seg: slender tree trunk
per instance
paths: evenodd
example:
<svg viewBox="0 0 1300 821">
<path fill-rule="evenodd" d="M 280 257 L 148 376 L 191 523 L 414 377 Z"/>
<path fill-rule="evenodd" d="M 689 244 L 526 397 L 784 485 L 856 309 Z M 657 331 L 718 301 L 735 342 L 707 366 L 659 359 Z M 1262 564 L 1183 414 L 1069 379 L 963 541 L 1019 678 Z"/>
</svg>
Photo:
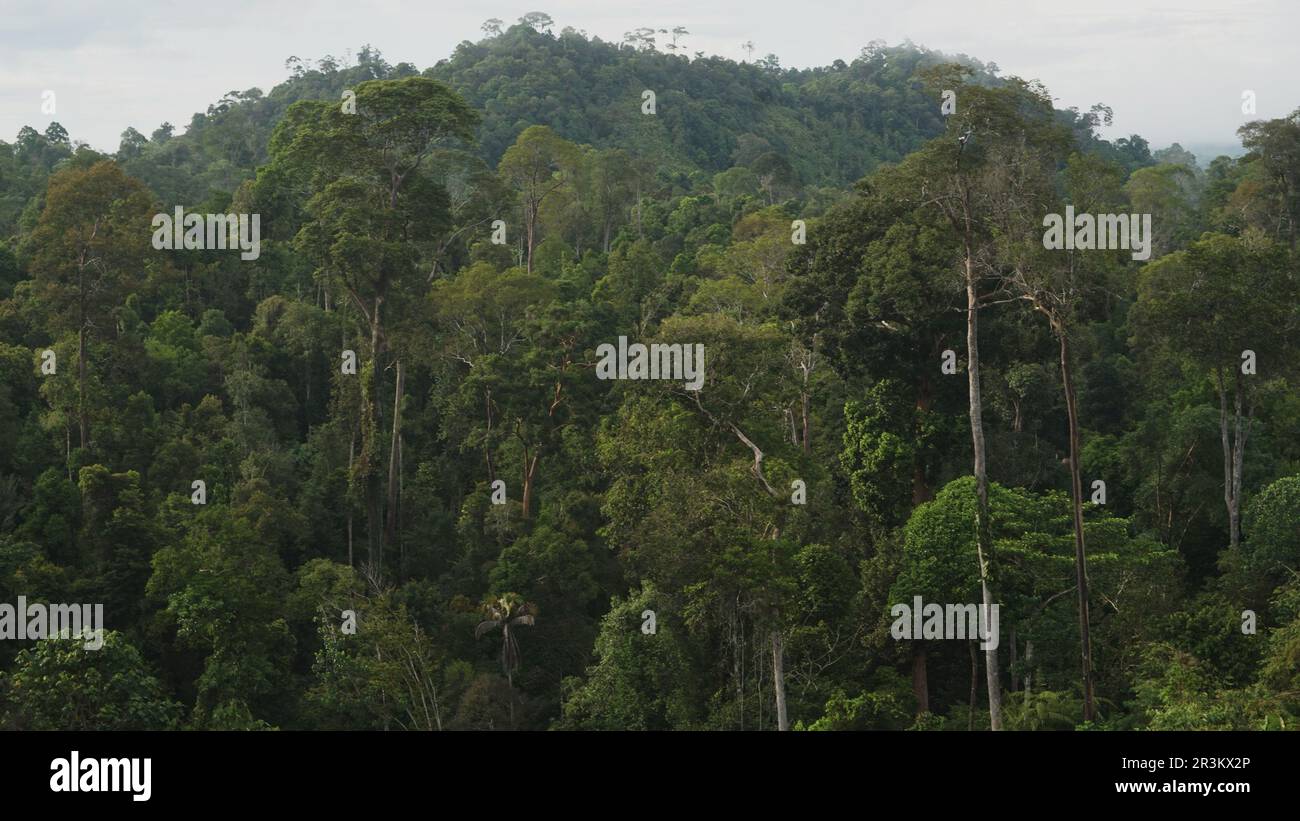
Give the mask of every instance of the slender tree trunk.
<svg viewBox="0 0 1300 821">
<path fill-rule="evenodd" d="M 1230 547 L 1236 548 L 1241 542 L 1241 523 L 1240 508 L 1242 492 L 1244 463 L 1244 449 L 1249 433 L 1248 417 L 1253 414 L 1253 409 L 1247 412 L 1244 407 L 1245 386 L 1240 371 L 1235 374 L 1232 417 L 1230 422 L 1226 387 L 1221 372 L 1218 376 L 1221 412 L 1220 424 L 1224 463 L 1224 498 L 1228 516 L 1230 535 Z"/>
<path fill-rule="evenodd" d="M 968 641 L 968 646 L 971 665 L 971 671 L 968 718 L 968 731 L 974 731 L 975 712 L 978 690 L 979 673 L 978 656 L 976 650 L 974 641 Z"/>
<path fill-rule="evenodd" d="M 933 498 L 933 493 L 926 478 L 922 455 L 918 452 L 914 457 L 912 484 L 912 506 L 916 507 Z M 914 425 L 914 432 L 919 439 L 921 433 L 921 415 L 930 410 L 932 406 L 932 394 L 930 381 L 928 376 L 922 374 L 917 385 L 916 402 L 917 419 Z"/>
<path fill-rule="evenodd" d="M 399 435 L 397 442 L 398 460 L 398 490 L 397 495 L 399 511 L 401 505 L 401 501 L 404 497 L 404 463 L 403 459 L 404 447 L 404 437 Z M 404 535 L 399 527 L 396 533 L 400 551 L 400 571 L 403 582 L 406 578 L 407 558 Z"/>
<path fill-rule="evenodd" d="M 1243 392 L 1238 375 L 1238 391 L 1236 397 L 1236 423 L 1235 428 L 1232 525 L 1235 538 L 1234 544 L 1239 544 L 1242 538 L 1241 529 L 1241 514 L 1240 510 L 1244 472 L 1244 448 L 1248 437 L 1249 429 L 1248 414 L 1242 415 Z"/>
<path fill-rule="evenodd" d="M 734 607 L 731 612 L 731 639 L 733 654 L 733 677 L 736 683 L 736 693 L 740 725 L 739 730 L 744 731 L 744 674 L 743 655 L 744 647 L 743 624 L 738 613 Z"/>
<path fill-rule="evenodd" d="M 1241 542 L 1241 515 L 1240 510 L 1242 493 L 1245 434 L 1243 428 L 1243 401 L 1239 375 L 1238 378 L 1238 387 L 1235 398 L 1233 476 L 1230 544 L 1235 547 Z"/>
<path fill-rule="evenodd" d="M 1027 639 L 1025 653 L 1025 666 L 1024 685 L 1025 703 L 1028 704 L 1032 691 L 1032 686 L 1034 649 L 1034 645 L 1032 641 Z"/>
<path fill-rule="evenodd" d="M 1290 250 L 1294 252 L 1296 247 L 1296 214 L 1288 205 L 1294 201 L 1294 186 L 1288 179 L 1284 184 L 1284 200 L 1281 212 L 1286 215 L 1288 224 L 1288 240 Z"/>
<path fill-rule="evenodd" d="M 510 670 L 507 670 L 508 691 L 509 699 L 509 717 L 511 729 L 515 730 L 515 717 L 514 702 L 515 698 L 513 690 L 512 674 Z"/>
<path fill-rule="evenodd" d="M 354 535 L 353 506 L 351 500 L 346 500 L 345 503 L 347 511 L 346 516 L 348 551 L 348 562 L 350 567 L 354 567 Z M 349 452 L 348 475 L 351 476 L 355 453 L 356 432 L 354 427 L 350 434 Z"/>
<path fill-rule="evenodd" d="M 810 396 L 805 383 L 805 387 L 801 397 L 802 419 L 802 450 L 805 455 L 810 454 L 811 450 L 810 409 Z"/>
<path fill-rule="evenodd" d="M 976 521 L 977 548 L 984 612 L 989 612 L 994 603 L 990 582 L 993 554 L 992 533 L 989 507 L 985 441 L 982 420 L 982 404 L 980 380 L 978 338 L 978 292 L 971 247 L 968 238 L 965 248 L 965 277 L 967 293 L 967 325 L 969 413 L 973 447 L 977 502 Z M 985 650 L 991 730 L 1002 730 L 1000 677 L 997 650 L 990 641 L 990 647 Z"/>
<path fill-rule="evenodd" d="M 525 467 L 523 479 L 522 502 L 522 514 L 525 518 L 530 515 L 531 503 L 535 472 L 537 468 L 540 454 L 535 451 L 530 458 L 525 450 Z"/>
<path fill-rule="evenodd" d="M 531 275 L 533 268 L 533 256 L 535 244 L 535 237 L 537 217 L 540 204 L 540 201 L 527 205 L 526 237 L 527 255 L 526 271 Z"/>
<path fill-rule="evenodd" d="M 80 447 L 83 451 L 88 447 L 89 433 L 89 424 L 86 403 L 88 318 L 87 317 L 87 286 L 85 276 L 87 248 L 83 247 L 78 258 L 78 407 Z M 94 227 L 97 233 L 98 219 Z"/>
<path fill-rule="evenodd" d="M 83 451 L 88 447 L 89 431 L 89 421 L 86 400 L 87 366 L 86 358 L 87 342 L 87 330 L 83 319 L 79 333 L 78 352 L 78 406 L 80 446 Z"/>
<path fill-rule="evenodd" d="M 1018 691 L 1018 679 L 1015 674 L 1018 657 L 1018 653 L 1017 638 L 1014 626 L 1010 631 L 1009 638 L 1010 648 L 1009 671 L 1009 675 L 1011 687 L 1011 692 L 1014 693 Z"/>
<path fill-rule="evenodd" d="M 763 653 L 756 653 L 754 662 L 756 678 L 756 689 L 761 692 L 765 685 L 764 678 L 766 674 L 763 665 L 764 664 Z M 756 700 L 756 706 L 757 720 L 755 726 L 758 731 L 763 731 L 766 727 L 766 720 L 767 716 L 765 711 L 766 705 L 764 699 L 760 698 Z"/>
<path fill-rule="evenodd" d="M 382 485 L 378 462 L 380 458 L 381 425 L 379 409 L 379 395 L 381 384 L 381 368 L 383 339 L 380 315 L 383 299 L 376 296 L 370 318 L 370 354 L 369 371 L 362 384 L 363 400 L 362 438 L 359 470 L 364 487 L 367 527 L 368 565 L 377 580 L 382 574 L 383 548 Z"/>
<path fill-rule="evenodd" d="M 635 194 L 636 200 L 635 210 L 636 216 L 636 222 L 639 238 L 644 238 L 644 233 L 642 221 L 642 201 L 641 184 L 639 179 L 636 184 L 636 190 Z"/>
<path fill-rule="evenodd" d="M 1230 431 L 1227 394 L 1221 373 L 1217 373 L 1220 403 L 1220 427 L 1223 462 L 1223 496 L 1228 517 L 1230 534 L 1230 547 L 1237 547 L 1236 529 L 1234 523 L 1234 500 L 1232 490 L 1234 486 L 1233 475 L 1234 458 L 1235 454 L 1230 442 Z"/>
<path fill-rule="evenodd" d="M 912 668 L 912 682 L 914 697 L 917 704 L 916 714 L 918 715 L 929 712 L 928 681 L 928 649 L 922 641 L 913 641 Z"/>
<path fill-rule="evenodd" d="M 771 636 L 773 663 L 773 675 L 778 725 L 778 731 L 787 731 L 789 727 L 787 711 L 784 668 L 783 639 L 780 629 L 772 629 Z"/>
<path fill-rule="evenodd" d="M 484 440 L 484 453 L 489 480 L 489 484 L 495 481 L 495 474 L 491 454 L 492 408 L 490 389 L 485 388 L 484 395 L 485 403 L 486 425 L 486 434 Z"/>
<path fill-rule="evenodd" d="M 1088 599 L 1088 585 L 1086 567 L 1086 551 L 1082 509 L 1082 487 L 1079 462 L 1079 433 L 1075 393 L 1071 374 L 1069 342 L 1065 327 L 1055 322 L 1060 346 L 1060 357 L 1069 428 L 1069 452 L 1074 530 L 1076 576 L 1084 697 L 1084 721 L 1091 721 L 1094 717 L 1093 690 Z"/>
<path fill-rule="evenodd" d="M 396 370 L 396 382 L 388 473 L 387 516 L 385 532 L 385 544 L 390 547 L 396 540 L 398 528 L 398 510 L 400 502 L 398 490 L 398 475 L 400 468 L 400 442 L 402 419 L 402 403 L 404 392 L 404 369 L 402 361 L 398 359 L 395 364 Z"/>
</svg>

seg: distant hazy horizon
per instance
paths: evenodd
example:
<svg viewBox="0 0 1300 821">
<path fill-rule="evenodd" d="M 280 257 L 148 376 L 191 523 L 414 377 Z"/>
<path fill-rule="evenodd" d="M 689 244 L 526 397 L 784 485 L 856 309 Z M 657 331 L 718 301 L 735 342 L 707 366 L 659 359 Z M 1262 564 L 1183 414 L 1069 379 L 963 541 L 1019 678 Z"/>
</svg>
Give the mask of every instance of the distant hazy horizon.
<svg viewBox="0 0 1300 821">
<path fill-rule="evenodd" d="M 331 54 L 340 58 L 369 42 L 391 63 L 409 62 L 423 69 L 450 55 L 460 41 L 482 39 L 481 22 L 497 17 L 508 25 L 535 8 L 553 16 L 555 34 L 567 26 L 616 44 L 631 29 L 686 27 L 685 51 L 744 60 L 743 42 L 754 42 L 753 60 L 772 52 L 783 65 L 801 68 L 852 60 L 869 41 L 905 42 L 998 65 L 1001 74 L 1042 80 L 1062 108 L 1104 102 L 1115 110 L 1115 125 L 1102 133 L 1109 139 L 1139 133 L 1157 150 L 1177 141 L 1204 162 L 1216 153 L 1241 153 L 1235 129 L 1248 120 L 1285 116 L 1300 105 L 1288 78 L 1300 76 L 1300 52 L 1290 42 L 1300 20 L 1296 7 L 1274 0 L 1256 0 L 1229 9 L 1207 1 L 1095 0 L 1084 9 L 1024 8 L 1010 0 L 973 4 L 927 0 L 906 3 L 809 0 L 792 8 L 766 0 L 725 0 L 705 9 L 680 0 L 665 0 L 647 12 L 611 7 L 593 0 L 473 6 L 377 0 L 358 13 L 356 4 L 325 0 L 279 3 L 228 2 L 220 15 L 174 18 L 140 2 L 104 5 L 77 1 L 58 4 L 16 0 L 0 19 L 0 139 L 11 140 L 25 124 L 41 129 L 58 120 L 74 139 L 111 153 L 127 126 L 148 134 L 167 120 L 182 134 L 191 118 L 230 91 L 257 87 L 266 92 L 289 77 L 283 62 L 292 55 L 309 61 Z M 1256 94 L 1256 114 L 1242 114 L 1240 96 L 1247 88 Z M 55 114 L 41 112 L 43 91 L 56 92 Z"/>
<path fill-rule="evenodd" d="M 1207 166 L 1211 160 L 1220 155 L 1226 155 L 1232 157 L 1238 157 L 1246 153 L 1244 148 L 1238 140 L 1231 143 L 1208 144 L 1204 143 L 1194 144 L 1179 144 L 1196 156 L 1199 165 L 1203 167 Z M 1156 150 L 1165 146 L 1154 146 Z"/>
</svg>

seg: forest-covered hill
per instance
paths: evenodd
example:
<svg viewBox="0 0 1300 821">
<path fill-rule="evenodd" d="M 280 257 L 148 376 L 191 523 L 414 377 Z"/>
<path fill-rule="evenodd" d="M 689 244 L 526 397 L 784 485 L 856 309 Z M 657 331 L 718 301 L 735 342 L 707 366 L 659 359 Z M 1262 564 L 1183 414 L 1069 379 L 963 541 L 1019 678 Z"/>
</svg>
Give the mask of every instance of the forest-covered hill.
<svg viewBox="0 0 1300 821">
<path fill-rule="evenodd" d="M 370 46 L 351 59 L 289 60 L 282 85 L 228 94 L 182 128 L 129 129 L 112 155 L 79 144 L 57 124 L 0 144 L 0 601 L 102 602 L 108 634 L 101 650 L 59 640 L 0 641 L 0 725 L 19 728 L 818 729 L 1293 728 L 1300 713 L 1300 407 L 1296 401 L 1300 115 L 1243 126 L 1244 155 L 1200 165 L 1178 145 L 1153 153 L 1141 136 L 1102 140 L 1109 109 L 1056 111 L 1047 90 L 969 58 L 872 42 L 854 61 L 806 70 L 680 53 L 642 34 L 615 45 L 530 20 L 468 43 L 432 66 L 390 65 Z M 1150 215 L 1149 259 L 1123 249 L 1051 251 L 1042 240 L 1045 215 Z M 896 635 L 895 605 L 996 602 L 1002 610 L 998 643 Z M 176 210 L 258 216 L 257 253 L 157 245 L 157 217 Z M 699 351 L 701 391 L 671 379 L 630 379 L 601 352 L 642 344 Z"/>
<path fill-rule="evenodd" d="M 656 171 L 681 178 L 776 162 L 803 185 L 847 187 L 882 162 L 895 162 L 941 131 L 943 118 L 927 97 L 916 74 L 921 69 L 956 60 L 970 67 L 980 82 L 996 83 L 996 68 L 967 57 L 954 58 L 911 44 L 893 47 L 874 41 L 853 61 L 810 70 L 782 69 L 774 58 L 750 64 L 602 42 L 567 29 L 557 36 L 518 24 L 477 43 L 464 41 L 452 56 L 422 71 L 408 63 L 390 64 L 370 45 L 359 48 L 353 65 L 331 55 L 312 62 L 291 56 L 285 63 L 291 77 L 267 93 L 259 89 L 232 91 L 181 126 L 127 128 L 114 158 L 165 200 L 196 204 L 233 189 L 267 160 L 270 134 L 290 105 L 300 100 L 336 100 L 346 90 L 367 79 L 395 79 L 419 74 L 446 82 L 482 114 L 475 150 L 492 167 L 526 127 L 541 124 L 576 143 L 627 150 Z M 26 129 L 0 157 L 6 188 L 0 209 L 0 233 L 11 235 L 23 205 L 32 201 L 52 164 L 66 155 L 67 135 L 55 128 L 52 141 Z M 1094 144 L 1128 167 L 1151 162 L 1144 141 Z M 641 95 L 645 89 L 656 90 L 658 114 L 652 118 L 641 116 Z M 1082 139 L 1095 142 L 1077 114 L 1062 112 Z"/>
</svg>

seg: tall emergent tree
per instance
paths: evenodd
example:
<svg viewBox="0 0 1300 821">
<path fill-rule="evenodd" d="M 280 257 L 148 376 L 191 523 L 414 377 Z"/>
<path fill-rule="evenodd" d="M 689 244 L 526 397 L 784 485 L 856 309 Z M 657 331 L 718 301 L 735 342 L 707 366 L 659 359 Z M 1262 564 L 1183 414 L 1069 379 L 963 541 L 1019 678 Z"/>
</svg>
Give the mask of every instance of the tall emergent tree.
<svg viewBox="0 0 1300 821">
<path fill-rule="evenodd" d="M 156 209 L 144 184 L 126 175 L 116 163 L 104 160 L 87 168 L 71 167 L 52 175 L 39 221 L 28 239 L 36 296 L 48 313 L 51 328 L 76 331 L 78 339 L 78 410 L 80 446 L 84 450 L 90 446 L 90 411 L 87 394 L 88 348 L 92 334 L 109 332 L 116 312 L 141 275 L 151 238 L 150 220 Z"/>
<path fill-rule="evenodd" d="M 979 311 L 998 287 L 994 215 L 1004 204 L 1005 188 L 1002 161 L 1013 146 L 1037 140 L 1044 110 L 1050 116 L 1051 102 L 1042 87 L 1014 79 L 994 89 L 966 81 L 971 69 L 961 66 L 939 66 L 926 77 L 937 102 L 945 89 L 956 91 L 956 110 L 947 119 L 945 133 L 905 159 L 893 184 L 899 195 L 923 207 L 938 209 L 961 246 L 957 262 L 966 297 L 966 348 L 970 423 L 977 504 L 976 514 L 977 544 L 983 604 L 992 607 L 996 594 L 994 548 L 988 502 L 987 459 L 980 374 Z M 996 648 L 986 648 L 986 671 L 991 729 L 1002 728 L 999 664 Z"/>
<path fill-rule="evenodd" d="M 1259 162 L 1267 174 L 1269 191 L 1277 200 L 1273 233 L 1276 238 L 1285 237 L 1290 248 L 1295 250 L 1297 233 L 1296 223 L 1300 218 L 1300 108 L 1287 117 L 1270 120 L 1249 122 L 1237 130 L 1243 144 L 1250 152 L 1245 159 Z"/>
<path fill-rule="evenodd" d="M 527 273 L 532 273 L 534 250 L 537 244 L 540 209 L 547 198 L 569 183 L 573 175 L 573 167 L 579 156 L 577 148 L 545 126 L 531 126 L 522 132 L 514 144 L 507 149 L 500 162 L 498 172 L 508 186 L 517 192 L 523 216 Z"/>
<path fill-rule="evenodd" d="M 294 241 L 300 251 L 315 263 L 317 276 L 337 284 L 359 316 L 368 347 L 362 378 L 361 450 L 353 466 L 352 482 L 363 491 L 368 525 L 368 561 L 375 578 L 381 574 L 384 539 L 381 490 L 384 439 L 380 414 L 381 381 L 392 321 L 400 317 L 403 298 L 425 283 L 425 275 L 437 250 L 437 239 L 449 224 L 449 198 L 440 182 L 443 170 L 430 170 L 436 155 L 456 150 L 470 141 L 479 116 L 445 84 L 425 78 L 410 77 L 398 80 L 368 81 L 356 86 L 355 107 L 320 101 L 300 101 L 292 106 L 270 140 L 272 167 L 302 182 L 310 192 L 305 222 Z M 395 412 L 392 441 L 399 441 L 398 416 Z M 390 486 L 398 472 L 389 464 Z M 390 488 L 389 507 L 395 503 L 394 488 Z M 389 462 L 398 457 L 398 449 L 392 449 Z"/>
<path fill-rule="evenodd" d="M 1041 231 L 1046 216 L 1063 212 L 1055 193 L 1054 172 L 1067 136 L 1046 128 L 1038 142 L 1015 145 L 1003 161 L 1006 170 L 1004 206 L 997 211 L 1001 264 L 1006 271 L 1005 284 L 1012 297 L 1022 300 L 1046 319 L 1058 346 L 1058 358 L 1067 417 L 1068 451 L 1074 539 L 1076 593 L 1080 638 L 1084 721 L 1094 719 L 1094 698 L 1086 540 L 1083 513 L 1080 430 L 1072 340 L 1089 294 L 1103 290 L 1107 265 L 1115 256 L 1102 251 L 1050 250 L 1044 248 Z M 1097 156 L 1071 155 L 1065 171 L 1066 188 L 1078 213 L 1109 213 L 1118 209 L 1120 169 Z"/>
<path fill-rule="evenodd" d="M 1295 353 L 1296 302 L 1300 297 L 1300 286 L 1288 263 L 1286 249 L 1255 232 L 1241 238 L 1209 234 L 1186 249 L 1168 255 L 1146 266 L 1139 276 L 1137 303 L 1130 318 L 1137 340 L 1164 361 L 1187 366 L 1196 374 L 1211 377 L 1219 400 L 1220 438 L 1223 456 L 1223 496 L 1227 514 L 1230 548 L 1241 544 L 1241 511 L 1245 448 L 1252 429 L 1259 396 L 1259 383 L 1275 380 Z"/>
</svg>

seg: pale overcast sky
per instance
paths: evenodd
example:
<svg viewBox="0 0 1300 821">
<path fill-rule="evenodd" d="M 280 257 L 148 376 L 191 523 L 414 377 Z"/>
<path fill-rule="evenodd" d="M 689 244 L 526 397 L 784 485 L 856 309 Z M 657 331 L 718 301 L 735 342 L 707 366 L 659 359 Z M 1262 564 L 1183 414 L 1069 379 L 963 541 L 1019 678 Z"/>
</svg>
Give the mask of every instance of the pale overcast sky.
<svg viewBox="0 0 1300 821">
<path fill-rule="evenodd" d="M 608 0 L 530 0 L 526 3 L 449 3 L 432 0 L 228 0 L 211 5 L 71 0 L 3 0 L 0 8 L 0 139 L 12 140 L 23 124 L 43 129 L 53 119 L 99 150 L 115 150 L 122 130 L 132 125 L 147 135 L 165 120 L 182 130 L 192 116 L 229 91 L 258 87 L 267 91 L 285 78 L 284 60 L 292 54 L 310 60 L 372 43 L 390 63 L 410 62 L 422 69 L 449 55 L 458 41 L 480 39 L 480 23 L 493 16 L 511 23 L 528 11 L 541 10 L 555 18 L 555 32 L 567 25 L 613 42 L 636 26 L 687 27 L 686 49 L 742 59 L 741 43 L 752 39 L 758 56 L 774 52 L 785 66 L 825 65 L 838 58 L 849 61 L 873 38 L 896 44 L 904 40 L 998 64 L 1004 73 L 1043 81 L 1063 107 L 1105 102 L 1115 109 L 1115 126 L 1106 136 L 1140 133 L 1157 149 L 1177 140 L 1185 145 L 1235 143 L 1235 129 L 1248 118 L 1241 111 L 1243 90 L 1255 91 L 1258 118 L 1280 117 L 1300 107 L 1299 5 L 1293 0 L 1247 0 L 1233 4 L 1196 0 L 963 0 L 796 0 L 722 0 L 705 5 L 695 0 L 659 0 L 641 5 L 618 5 Z M 55 115 L 42 114 L 42 92 L 55 91 Z"/>
</svg>

